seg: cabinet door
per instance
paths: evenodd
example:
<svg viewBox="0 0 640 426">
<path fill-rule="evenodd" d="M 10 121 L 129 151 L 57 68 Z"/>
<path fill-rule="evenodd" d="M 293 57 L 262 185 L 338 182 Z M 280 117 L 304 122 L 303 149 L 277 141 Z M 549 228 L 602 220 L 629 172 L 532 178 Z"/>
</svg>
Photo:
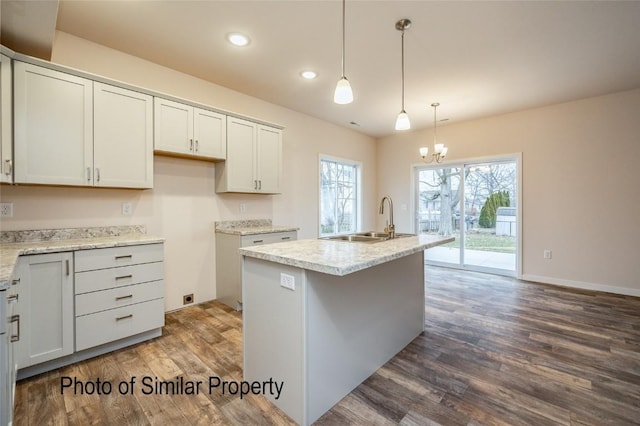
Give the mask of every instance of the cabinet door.
<svg viewBox="0 0 640 426">
<path fill-rule="evenodd" d="M 257 162 L 259 186 L 260 192 L 267 193 L 280 193 L 282 160 L 281 162 L 282 142 L 282 130 L 269 127 L 258 125 L 257 134 L 258 138 L 257 151 Z"/>
<path fill-rule="evenodd" d="M 248 121 L 232 117 L 227 117 L 227 158 L 225 164 L 227 183 L 227 190 L 231 192 L 257 192 L 258 187 L 255 167 L 256 151 L 256 134 L 257 124 Z"/>
<path fill-rule="evenodd" d="M 13 135 L 12 128 L 12 87 L 11 64 L 10 58 L 4 55 L 0 55 L 0 162 L 0 182 L 6 182 L 11 183 L 13 180 L 13 163 L 12 140 Z"/>
<path fill-rule="evenodd" d="M 199 156 L 215 159 L 226 159 L 226 117 L 225 115 L 198 108 L 194 108 L 194 153 Z"/>
<path fill-rule="evenodd" d="M 194 148 L 193 133 L 193 107 L 180 103 L 156 97 L 154 100 L 154 127 L 155 131 L 154 140 L 154 150 L 180 154 L 192 154 Z"/>
<path fill-rule="evenodd" d="M 94 81 L 94 184 L 98 186 L 136 188 L 153 188 L 153 108 L 152 97 L 138 92 L 100 83 Z"/>
<path fill-rule="evenodd" d="M 71 253 L 54 253 L 39 255 L 21 256 L 18 261 L 17 274 L 20 281 L 18 292 L 20 300 L 15 309 L 20 316 L 20 340 L 14 343 L 17 368 L 23 368 L 71 354 L 74 348 L 73 279 L 73 258 Z"/>
<path fill-rule="evenodd" d="M 57 184 L 62 185 L 92 185 L 93 147 L 93 129 L 92 112 L 93 100 L 92 81 L 60 72 L 21 62 L 14 61 L 14 178 L 17 183 Z"/>
</svg>

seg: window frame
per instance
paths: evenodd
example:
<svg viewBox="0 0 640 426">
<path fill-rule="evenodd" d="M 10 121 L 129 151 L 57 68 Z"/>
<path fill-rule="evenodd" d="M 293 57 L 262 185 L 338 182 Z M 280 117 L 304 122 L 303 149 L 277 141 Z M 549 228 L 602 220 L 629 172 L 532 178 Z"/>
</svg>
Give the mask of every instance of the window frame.
<svg viewBox="0 0 640 426">
<path fill-rule="evenodd" d="M 354 215 L 355 221 L 354 228 L 354 232 L 360 232 L 363 218 L 362 211 L 362 162 L 358 161 L 329 155 L 324 154 L 320 154 L 318 164 L 318 235 L 320 238 L 349 233 L 353 231 L 342 232 L 326 233 L 322 233 L 322 172 L 323 162 L 332 162 L 355 168 L 355 184 L 354 207 L 355 211 Z M 337 217 L 334 214 L 334 219 Z"/>
</svg>

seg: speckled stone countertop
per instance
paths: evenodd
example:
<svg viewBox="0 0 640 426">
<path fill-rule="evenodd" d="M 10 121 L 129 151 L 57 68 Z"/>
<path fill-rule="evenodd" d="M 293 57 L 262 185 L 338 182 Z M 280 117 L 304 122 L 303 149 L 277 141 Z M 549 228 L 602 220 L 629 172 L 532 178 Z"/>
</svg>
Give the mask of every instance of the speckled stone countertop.
<svg viewBox="0 0 640 426">
<path fill-rule="evenodd" d="M 215 222 L 215 232 L 242 236 L 247 235 L 253 235 L 278 232 L 286 232 L 297 231 L 299 227 L 272 225 L 272 221 L 269 219 L 252 219 L 254 220 L 228 221 Z"/>
<path fill-rule="evenodd" d="M 396 259 L 422 251 L 426 249 L 454 241 L 454 237 L 446 237 L 425 235 L 397 238 L 382 242 L 368 243 L 337 241 L 319 239 L 294 241 L 242 248 L 239 251 L 242 255 L 332 275 L 342 276 Z"/>
<path fill-rule="evenodd" d="M 0 235 L 0 282 L 0 290 L 5 289 L 9 286 L 10 282 L 18 256 L 23 255 L 37 254 L 72 251 L 144 244 L 150 244 L 163 242 L 164 238 L 148 235 L 144 226 L 125 226 L 117 227 L 75 228 L 48 230 L 20 231 L 3 231 Z"/>
</svg>

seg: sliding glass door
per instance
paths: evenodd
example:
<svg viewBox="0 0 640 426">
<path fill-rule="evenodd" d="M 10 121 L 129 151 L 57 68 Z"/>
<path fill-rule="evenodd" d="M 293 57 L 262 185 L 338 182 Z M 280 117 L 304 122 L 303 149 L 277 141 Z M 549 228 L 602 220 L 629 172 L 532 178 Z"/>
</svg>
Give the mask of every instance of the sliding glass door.
<svg viewBox="0 0 640 426">
<path fill-rule="evenodd" d="M 501 158 L 457 164 L 422 166 L 415 169 L 416 206 L 415 225 L 416 233 L 425 234 L 452 235 L 456 238 L 454 242 L 427 250 L 426 256 L 427 263 L 458 267 L 508 275 L 517 275 L 518 270 L 519 224 L 518 203 L 519 181 L 519 158 Z"/>
</svg>

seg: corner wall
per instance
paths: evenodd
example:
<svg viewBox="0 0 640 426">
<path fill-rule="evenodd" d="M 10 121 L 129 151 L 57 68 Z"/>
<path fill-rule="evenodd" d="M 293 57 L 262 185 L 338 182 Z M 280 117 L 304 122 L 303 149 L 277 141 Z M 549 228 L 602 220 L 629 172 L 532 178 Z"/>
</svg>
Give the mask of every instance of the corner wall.
<svg viewBox="0 0 640 426">
<path fill-rule="evenodd" d="M 14 203 L 14 218 L 2 220 L 2 230 L 145 224 L 150 234 L 165 237 L 165 271 L 166 311 L 182 307 L 182 294 L 194 293 L 196 303 L 215 298 L 215 242 L 213 227 L 214 221 L 260 218 L 272 219 L 275 224 L 299 226 L 299 238 L 316 238 L 318 234 L 318 172 L 319 154 L 324 154 L 361 161 L 363 165 L 365 227 L 372 228 L 376 219 L 376 144 L 374 139 L 364 135 L 158 65 L 58 31 L 53 48 L 52 61 L 60 64 L 153 90 L 285 126 L 283 141 L 283 183 L 281 195 L 215 194 L 215 163 L 158 156 L 154 156 L 154 187 L 151 191 L 34 186 L 0 186 L 0 200 Z M 134 207 L 132 216 L 121 216 L 121 202 L 130 201 Z M 247 204 L 246 213 L 240 213 L 239 203 Z"/>
<path fill-rule="evenodd" d="M 638 162 L 640 158 L 640 89 L 477 120 L 438 126 L 438 136 L 444 140 L 449 148 L 448 161 L 522 153 L 522 218 L 523 222 L 522 277 L 529 280 L 640 296 L 640 261 L 640 226 L 637 221 L 640 208 Z M 418 149 L 432 139 L 432 128 L 381 138 L 378 143 L 378 196 L 389 193 L 397 206 L 411 206 L 411 192 L 412 166 L 420 164 Z M 412 231 L 410 207 L 406 210 L 396 207 L 396 227 L 400 232 Z M 543 260 L 543 249 L 553 250 L 553 260 Z"/>
</svg>

